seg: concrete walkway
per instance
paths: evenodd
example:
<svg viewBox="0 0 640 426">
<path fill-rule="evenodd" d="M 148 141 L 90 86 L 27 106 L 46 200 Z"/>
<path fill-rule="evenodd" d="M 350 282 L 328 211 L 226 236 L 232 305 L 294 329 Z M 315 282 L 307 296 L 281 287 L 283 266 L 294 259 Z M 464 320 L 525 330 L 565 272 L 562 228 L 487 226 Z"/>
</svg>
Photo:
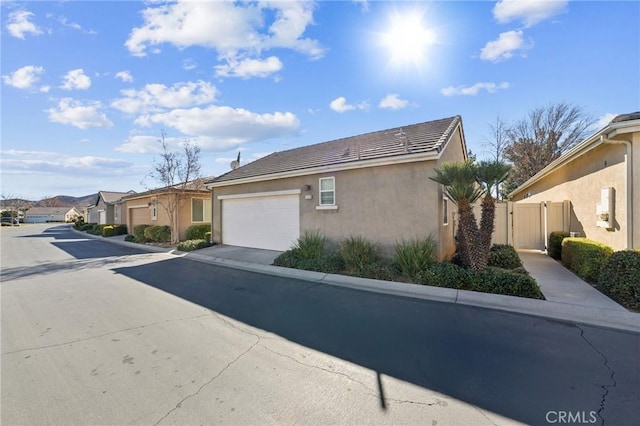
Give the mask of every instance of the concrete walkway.
<svg viewBox="0 0 640 426">
<path fill-rule="evenodd" d="M 518 252 L 525 269 L 532 275 L 539 285 L 546 300 L 553 302 L 604 309 L 609 309 L 627 312 L 625 308 L 606 296 L 542 251 L 523 250 Z"/>
</svg>

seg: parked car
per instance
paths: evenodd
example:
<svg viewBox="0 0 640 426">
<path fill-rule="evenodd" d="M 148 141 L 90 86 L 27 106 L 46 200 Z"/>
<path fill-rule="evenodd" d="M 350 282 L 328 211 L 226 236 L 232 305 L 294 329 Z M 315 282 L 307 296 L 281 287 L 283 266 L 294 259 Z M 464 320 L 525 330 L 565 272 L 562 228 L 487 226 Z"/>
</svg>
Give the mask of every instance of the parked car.
<svg viewBox="0 0 640 426">
<path fill-rule="evenodd" d="M 2 217 L 1 220 L 1 226 L 8 226 L 15 225 L 19 225 L 19 221 L 18 218 L 4 217 Z"/>
</svg>

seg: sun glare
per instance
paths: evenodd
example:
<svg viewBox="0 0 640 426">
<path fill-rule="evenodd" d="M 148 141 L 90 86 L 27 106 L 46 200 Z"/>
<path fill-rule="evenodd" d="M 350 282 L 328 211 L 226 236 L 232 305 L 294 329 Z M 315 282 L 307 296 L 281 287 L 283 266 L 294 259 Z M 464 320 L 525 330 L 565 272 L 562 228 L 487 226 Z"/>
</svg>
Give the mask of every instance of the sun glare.
<svg viewBox="0 0 640 426">
<path fill-rule="evenodd" d="M 389 49 L 391 54 L 392 62 L 397 63 L 402 63 L 411 62 L 418 64 L 424 60 L 426 55 L 428 46 L 435 43 L 435 35 L 434 31 L 424 27 L 422 20 L 422 15 L 417 13 L 411 13 L 411 14 L 394 16 L 391 21 L 391 26 L 387 32 L 382 35 L 383 42 Z"/>
</svg>

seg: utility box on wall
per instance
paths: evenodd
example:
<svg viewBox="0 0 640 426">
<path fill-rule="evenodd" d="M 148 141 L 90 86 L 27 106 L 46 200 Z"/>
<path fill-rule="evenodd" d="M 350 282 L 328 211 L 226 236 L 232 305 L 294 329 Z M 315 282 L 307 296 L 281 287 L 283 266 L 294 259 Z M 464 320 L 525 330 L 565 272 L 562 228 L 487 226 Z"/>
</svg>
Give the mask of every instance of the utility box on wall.
<svg viewBox="0 0 640 426">
<path fill-rule="evenodd" d="M 614 210 L 614 188 L 611 187 L 601 188 L 600 203 L 596 204 L 596 226 L 606 228 L 614 228 L 614 220 L 613 216 Z"/>
</svg>

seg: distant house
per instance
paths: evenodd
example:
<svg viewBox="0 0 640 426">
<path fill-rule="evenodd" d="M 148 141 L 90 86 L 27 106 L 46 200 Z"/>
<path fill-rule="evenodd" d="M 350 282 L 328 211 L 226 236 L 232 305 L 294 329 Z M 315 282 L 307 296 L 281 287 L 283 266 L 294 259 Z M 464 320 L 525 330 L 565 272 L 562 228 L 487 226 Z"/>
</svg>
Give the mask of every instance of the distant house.
<svg viewBox="0 0 640 426">
<path fill-rule="evenodd" d="M 185 239 L 187 227 L 197 224 L 209 224 L 211 220 L 211 204 L 210 193 L 204 186 L 204 182 L 212 178 L 204 178 L 188 183 L 183 190 L 175 186 L 170 188 L 159 188 L 140 193 L 128 195 L 122 198 L 122 213 L 123 223 L 126 223 L 129 233 L 133 233 L 134 228 L 138 225 L 170 225 L 170 220 L 166 209 L 170 206 L 169 197 L 178 194 L 179 196 L 176 221 L 178 226 L 179 240 Z"/>
<path fill-rule="evenodd" d="M 391 251 L 396 243 L 404 239 L 432 235 L 438 242 L 438 258 L 449 258 L 455 251 L 452 208 L 440 185 L 429 179 L 443 162 L 464 161 L 467 157 L 461 116 L 443 119 L 389 129 L 274 153 L 233 170 L 210 181 L 207 185 L 212 190 L 213 210 L 212 224 L 214 241 L 223 244 L 278 250 L 289 249 L 304 231 L 319 230 L 333 241 L 340 241 L 351 235 L 361 235 L 379 244 L 384 251 Z"/>
<path fill-rule="evenodd" d="M 640 248 L 640 112 L 617 116 L 605 127 L 557 159 L 512 192 L 509 196 L 517 203 L 527 203 L 570 202 L 570 220 L 566 230 L 606 244 L 617 250 L 629 248 Z"/>
<path fill-rule="evenodd" d="M 25 223 L 37 223 L 60 222 L 71 222 L 76 219 L 81 214 L 75 208 L 65 207 L 33 207 L 25 212 Z"/>
<path fill-rule="evenodd" d="M 108 224 L 122 224 L 126 222 L 126 218 L 123 217 L 122 208 L 122 198 L 136 193 L 133 191 L 123 192 L 99 191 L 96 197 L 96 201 L 92 206 L 88 208 L 89 223 Z"/>
</svg>

